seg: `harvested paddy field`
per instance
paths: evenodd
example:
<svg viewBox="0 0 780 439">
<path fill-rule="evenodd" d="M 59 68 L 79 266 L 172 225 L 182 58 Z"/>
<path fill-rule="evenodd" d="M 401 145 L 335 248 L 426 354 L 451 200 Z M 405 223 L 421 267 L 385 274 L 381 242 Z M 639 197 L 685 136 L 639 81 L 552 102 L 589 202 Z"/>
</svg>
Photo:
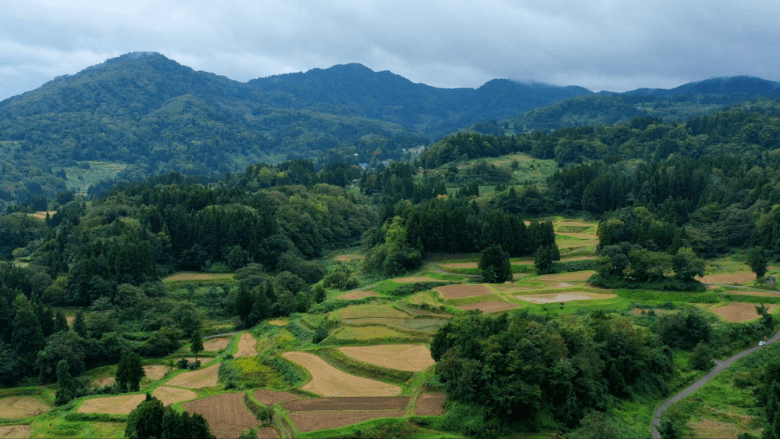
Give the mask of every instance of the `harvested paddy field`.
<svg viewBox="0 0 780 439">
<path fill-rule="evenodd" d="M 365 259 L 365 255 L 351 254 L 345 254 L 335 257 L 334 259 L 341 262 L 348 262 L 358 260 L 356 261 L 361 261 Z"/>
<path fill-rule="evenodd" d="M 356 347 L 345 347 L 339 348 L 339 351 L 348 356 L 359 361 L 392 369 L 415 372 L 425 370 L 435 363 L 431 356 L 430 350 L 426 346 L 418 345 L 403 344 L 399 345 L 387 345 Z"/>
<path fill-rule="evenodd" d="M 165 386 L 160 386 L 153 391 L 152 395 L 161 401 L 163 405 L 168 406 L 180 402 L 191 400 L 197 398 L 197 394 L 190 390 L 183 389 Z"/>
<path fill-rule="evenodd" d="M 581 271 L 565 273 L 553 274 L 538 276 L 532 280 L 552 281 L 567 282 L 580 282 L 585 281 L 597 272 L 590 270 L 586 271 Z"/>
<path fill-rule="evenodd" d="M 244 332 L 239 340 L 237 353 L 233 356 L 236 358 L 252 356 L 257 355 L 256 345 L 257 343 L 256 339 L 250 334 L 248 332 Z"/>
<path fill-rule="evenodd" d="M 145 395 L 139 394 L 134 394 L 130 395 L 115 396 L 90 399 L 83 401 L 77 412 L 80 413 L 97 413 L 110 414 L 127 415 L 141 403 L 145 400 Z"/>
<path fill-rule="evenodd" d="M 743 322 L 757 319 L 760 317 L 756 310 L 758 304 L 742 303 L 730 303 L 727 305 L 711 309 L 712 312 L 720 316 L 730 322 Z M 766 305 L 770 313 L 779 306 L 777 305 Z"/>
<path fill-rule="evenodd" d="M 567 293 L 559 293 L 543 294 L 524 296 L 516 296 L 516 298 L 525 301 L 539 304 L 586 300 L 600 300 L 613 298 L 618 296 L 611 294 L 604 294 L 584 292 L 569 292 Z"/>
<path fill-rule="evenodd" d="M 724 291 L 723 294 L 736 295 L 754 296 L 769 297 L 780 297 L 780 293 L 775 292 L 761 291 L 756 291 L 734 290 L 730 290 L 728 291 Z"/>
<path fill-rule="evenodd" d="M 445 280 L 422 276 L 418 276 L 416 277 L 408 277 L 396 278 L 392 279 L 394 282 L 403 283 L 431 282 L 450 282 Z"/>
<path fill-rule="evenodd" d="M 4 439 L 19 438 L 30 438 L 30 429 L 29 425 L 13 425 L 9 426 L 0 426 L 0 438 Z"/>
<path fill-rule="evenodd" d="M 465 269 L 472 268 L 478 268 L 478 262 L 459 262 L 455 263 L 443 263 L 437 264 L 442 268 L 462 269 L 467 268 Z"/>
<path fill-rule="evenodd" d="M 443 405 L 446 399 L 446 395 L 443 393 L 424 393 L 419 396 L 415 407 L 414 414 L 418 416 L 438 416 L 444 414 Z"/>
<path fill-rule="evenodd" d="M 268 323 L 274 326 L 287 326 L 285 325 L 289 324 L 289 319 L 276 319 L 272 320 L 269 320 Z"/>
<path fill-rule="evenodd" d="M 220 338 L 214 338 L 203 341 L 203 346 L 205 351 L 218 351 L 225 348 L 229 343 L 231 339 L 230 337 L 224 337 Z"/>
<path fill-rule="evenodd" d="M 333 397 L 384 396 L 397 396 L 403 390 L 397 386 L 345 373 L 335 368 L 316 355 L 302 352 L 287 352 L 282 355 L 288 359 L 297 363 L 306 368 L 313 378 L 301 389 L 323 396 Z"/>
<path fill-rule="evenodd" d="M 170 385 L 189 388 L 200 388 L 218 386 L 218 373 L 220 362 L 211 366 L 195 371 L 182 373 L 176 376 L 166 383 Z"/>
<path fill-rule="evenodd" d="M 258 429 L 256 439 L 276 439 L 280 438 L 278 432 L 272 428 L 268 427 L 262 427 Z"/>
<path fill-rule="evenodd" d="M 283 402 L 304 398 L 302 396 L 287 392 L 269 390 L 265 389 L 258 389 L 253 391 L 255 399 L 263 405 L 270 406 Z"/>
<path fill-rule="evenodd" d="M 453 285 L 449 285 L 435 288 L 435 290 L 439 292 L 444 299 L 457 299 L 461 298 L 486 295 L 490 295 L 491 291 L 484 285 L 468 284 L 457 284 Z"/>
<path fill-rule="evenodd" d="M 37 212 L 28 214 L 29 216 L 40 219 L 45 219 L 47 215 L 48 214 L 50 218 L 54 216 L 57 212 L 58 211 L 39 211 Z"/>
<path fill-rule="evenodd" d="M 233 275 L 228 273 L 208 273 L 186 272 L 179 272 L 181 273 L 176 273 L 163 279 L 164 282 L 196 281 L 230 280 L 233 279 Z"/>
<path fill-rule="evenodd" d="M 410 397 L 349 397 L 347 398 L 315 398 L 301 399 L 284 403 L 280 405 L 284 410 L 291 411 L 370 411 L 393 410 L 403 410 L 409 405 Z"/>
<path fill-rule="evenodd" d="M 756 280 L 756 275 L 752 272 L 738 272 L 734 273 L 709 275 L 696 279 L 703 283 L 726 284 L 742 284 L 754 281 Z"/>
<path fill-rule="evenodd" d="M 464 310 L 479 310 L 485 313 L 490 313 L 504 311 L 512 309 L 519 308 L 519 305 L 504 302 L 492 301 L 487 301 L 489 302 L 484 302 L 460 306 L 457 308 Z"/>
<path fill-rule="evenodd" d="M 107 386 L 115 384 L 116 380 L 115 377 L 107 377 L 103 378 L 92 380 L 91 384 L 92 388 L 97 389 Z"/>
<path fill-rule="evenodd" d="M 20 419 L 30 417 L 46 412 L 51 408 L 44 401 L 37 397 L 33 396 L 21 396 L 17 397 L 10 397 L 0 398 L 0 418 L 15 419 Z"/>
<path fill-rule="evenodd" d="M 347 293 L 342 295 L 337 298 L 343 300 L 357 300 L 362 299 L 368 297 L 378 297 L 378 294 L 372 291 L 368 290 L 369 291 L 356 291 Z"/>
<path fill-rule="evenodd" d="M 404 417 L 405 411 L 349 411 L 341 412 L 323 411 L 321 412 L 293 412 L 289 414 L 290 419 L 295 425 L 299 432 L 305 432 L 337 428 L 354 424 L 372 419 L 383 418 L 393 418 Z"/>
<path fill-rule="evenodd" d="M 155 381 L 160 379 L 164 377 L 165 375 L 170 369 L 168 366 L 160 365 L 148 365 L 143 367 L 145 374 L 145 376 Z"/>
<path fill-rule="evenodd" d="M 198 400 L 183 403 L 182 405 L 187 412 L 191 414 L 198 413 L 202 415 L 208 423 L 213 433 L 219 438 L 237 438 L 243 431 L 260 425 L 261 421 L 255 418 L 246 408 L 243 401 L 244 393 L 228 393 L 213 396 Z"/>
<path fill-rule="evenodd" d="M 386 339 L 393 339 L 404 338 L 408 339 L 410 336 L 382 326 L 359 326 L 355 327 L 344 327 L 340 328 L 330 335 L 334 340 L 346 341 L 380 341 Z"/>
</svg>

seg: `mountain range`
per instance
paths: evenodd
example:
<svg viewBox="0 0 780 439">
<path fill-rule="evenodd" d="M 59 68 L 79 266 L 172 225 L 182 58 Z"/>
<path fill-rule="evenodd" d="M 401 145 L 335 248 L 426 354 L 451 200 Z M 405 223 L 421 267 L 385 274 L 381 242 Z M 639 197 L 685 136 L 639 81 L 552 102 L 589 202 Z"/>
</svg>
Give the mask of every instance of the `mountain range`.
<svg viewBox="0 0 780 439">
<path fill-rule="evenodd" d="M 255 161 L 277 162 L 298 157 L 364 162 L 403 157 L 404 151 L 464 129 L 486 127 L 499 134 L 590 124 L 608 124 L 648 115 L 669 119 L 684 119 L 750 99 L 780 97 L 780 84 L 751 77 L 720 78 L 684 85 L 671 90 L 641 89 L 624 93 L 595 93 L 578 86 L 563 87 L 495 78 L 478 88 L 442 89 L 412 82 L 388 71 L 378 72 L 356 63 L 256 79 L 243 83 L 210 73 L 196 71 L 156 53 L 137 52 L 113 58 L 73 75 L 58 77 L 39 88 L 0 102 L 0 199 L 17 201 L 36 195 L 48 195 L 67 188 L 73 190 L 76 170 L 90 162 L 110 163 L 123 170 L 119 177 L 134 178 L 174 170 L 191 174 L 240 171 Z"/>
</svg>

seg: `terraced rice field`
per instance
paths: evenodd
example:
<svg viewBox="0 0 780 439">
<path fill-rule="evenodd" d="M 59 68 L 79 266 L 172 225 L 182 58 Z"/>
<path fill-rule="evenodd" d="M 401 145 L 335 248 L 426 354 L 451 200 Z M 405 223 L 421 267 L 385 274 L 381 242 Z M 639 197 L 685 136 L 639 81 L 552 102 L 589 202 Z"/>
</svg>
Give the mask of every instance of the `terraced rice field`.
<svg viewBox="0 0 780 439">
<path fill-rule="evenodd" d="M 398 332 L 383 326 L 361 326 L 357 327 L 341 327 L 329 336 L 336 340 L 351 342 L 375 341 L 379 342 L 385 339 L 408 339 L 409 335 Z"/>
<path fill-rule="evenodd" d="M 287 392 L 276 391 L 264 389 L 258 389 L 253 391 L 255 399 L 262 404 L 268 406 L 284 402 L 303 398 L 302 396 Z"/>
<path fill-rule="evenodd" d="M 743 284 L 757 280 L 754 272 L 738 272 L 736 273 L 709 275 L 697 279 L 703 283 L 726 284 Z"/>
<path fill-rule="evenodd" d="M 543 275 L 535 278 L 532 280 L 551 281 L 574 282 L 581 282 L 586 281 L 597 272 L 590 270 L 583 271 L 564 273 Z"/>
<path fill-rule="evenodd" d="M 763 291 L 756 291 L 734 290 L 730 290 L 725 292 L 722 294 L 737 295 L 755 296 L 766 297 L 780 297 L 780 293 L 775 292 Z"/>
<path fill-rule="evenodd" d="M 382 418 L 393 418 L 404 417 L 405 411 L 346 411 L 342 412 L 322 411 L 315 411 L 313 412 L 293 412 L 289 414 L 289 418 L 300 432 L 305 432 L 337 428 L 373 419 Z"/>
<path fill-rule="evenodd" d="M 159 386 L 152 393 L 152 395 L 161 401 L 166 406 L 185 401 L 191 400 L 196 398 L 197 394 L 190 390 L 183 389 L 165 386 Z"/>
<path fill-rule="evenodd" d="M 338 350 L 346 355 L 359 361 L 375 365 L 392 369 L 415 372 L 425 370 L 435 363 L 431 356 L 430 350 L 426 347 L 421 345 L 399 344 L 401 345 L 385 345 L 353 347 L 342 347 Z"/>
<path fill-rule="evenodd" d="M 272 320 L 269 320 L 268 323 L 274 326 L 284 326 L 288 324 L 289 324 L 289 319 L 276 319 Z"/>
<path fill-rule="evenodd" d="M 457 284 L 453 285 L 449 285 L 435 288 L 445 299 L 455 299 L 486 295 L 490 295 L 491 291 L 484 285 L 466 284 Z"/>
<path fill-rule="evenodd" d="M 313 378 L 301 389 L 323 396 L 331 397 L 388 396 L 395 396 L 401 393 L 402 389 L 397 386 L 345 373 L 335 368 L 316 355 L 302 352 L 287 352 L 282 355 L 288 359 L 297 363 L 306 368 Z"/>
<path fill-rule="evenodd" d="M 165 282 L 196 281 L 230 280 L 233 280 L 233 274 L 217 273 L 208 273 L 186 272 L 179 272 L 167 277 L 162 280 Z"/>
<path fill-rule="evenodd" d="M 488 313 L 499 312 L 519 308 L 519 305 L 504 302 L 492 301 L 488 301 L 468 305 L 458 306 L 459 309 L 467 310 L 479 310 L 484 313 Z"/>
<path fill-rule="evenodd" d="M 222 438 L 236 438 L 244 431 L 248 429 L 253 428 L 261 424 L 260 420 L 256 419 L 246 408 L 243 401 L 243 393 L 227 393 L 213 396 L 198 400 L 183 403 L 182 405 L 189 414 L 200 413 L 206 420 L 215 436 Z"/>
<path fill-rule="evenodd" d="M 415 407 L 414 414 L 418 416 L 438 416 L 444 414 L 443 405 L 446 399 L 446 395 L 443 393 L 424 393 L 419 396 Z"/>
<path fill-rule="evenodd" d="M 393 280 L 394 282 L 403 283 L 430 282 L 447 282 L 449 281 L 422 276 L 418 276 L 416 277 L 410 277 L 394 278 Z"/>
<path fill-rule="evenodd" d="M 711 311 L 730 322 L 743 322 L 757 319 L 760 317 L 756 310 L 758 304 L 742 303 L 733 302 L 723 306 L 711 309 Z M 779 306 L 777 305 L 766 305 L 770 313 Z"/>
<path fill-rule="evenodd" d="M 145 395 L 139 394 L 114 396 L 90 399 L 83 401 L 77 412 L 80 413 L 99 413 L 108 414 L 127 415 L 141 403 L 145 400 Z"/>
<path fill-rule="evenodd" d="M 170 369 L 168 366 L 160 365 L 148 365 L 143 367 L 145 372 L 145 376 L 155 381 L 160 379 L 164 377 L 165 375 Z"/>
<path fill-rule="evenodd" d="M 362 299 L 368 297 L 378 297 L 378 294 L 372 291 L 368 290 L 369 291 L 356 291 L 347 293 L 342 295 L 337 298 L 343 300 L 357 300 Z"/>
<path fill-rule="evenodd" d="M 284 403 L 280 405 L 284 410 L 301 412 L 302 411 L 369 411 L 392 410 L 402 410 L 409 406 L 410 401 L 409 397 L 343 397 L 339 398 L 314 398 L 300 399 Z"/>
<path fill-rule="evenodd" d="M 409 316 L 405 313 L 394 308 L 390 305 L 385 305 L 365 304 L 361 305 L 350 306 L 333 312 L 329 315 L 329 319 L 335 319 L 349 322 L 354 320 L 373 319 L 407 319 Z"/>
<path fill-rule="evenodd" d="M 10 397 L 0 398 L 0 418 L 13 419 L 21 419 L 34 416 L 46 412 L 51 408 L 44 401 L 37 397 L 33 396 L 20 396 L 18 397 Z"/>
<path fill-rule="evenodd" d="M 203 342 L 203 346 L 205 351 L 218 351 L 224 349 L 229 343 L 231 339 L 230 337 L 224 337 L 222 338 L 216 338 L 205 340 Z"/>
<path fill-rule="evenodd" d="M 218 385 L 218 377 L 219 363 L 196 371 L 182 373 L 176 376 L 167 382 L 168 385 L 189 388 L 196 388 L 213 387 Z"/>
<path fill-rule="evenodd" d="M 256 339 L 250 334 L 248 332 L 244 332 L 239 340 L 238 345 L 238 350 L 234 357 L 236 358 L 252 356 L 257 355 L 256 345 L 257 343 Z"/>
<path fill-rule="evenodd" d="M 273 428 L 267 427 L 258 428 L 256 439 L 276 439 L 280 438 L 279 434 Z"/>
<path fill-rule="evenodd" d="M 92 380 L 91 384 L 92 388 L 97 389 L 107 386 L 115 384 L 116 380 L 115 377 L 107 377 L 103 378 Z"/>
<path fill-rule="evenodd" d="M 12 425 L 8 426 L 0 426 L 0 438 L 4 439 L 19 438 L 30 438 L 30 429 L 29 425 Z"/>
<path fill-rule="evenodd" d="M 516 296 L 516 298 L 525 301 L 540 304 L 565 302 L 583 300 L 600 300 L 613 298 L 618 296 L 611 294 L 603 294 L 584 292 L 570 292 L 566 293 L 559 293 L 543 294 L 523 296 Z"/>
</svg>

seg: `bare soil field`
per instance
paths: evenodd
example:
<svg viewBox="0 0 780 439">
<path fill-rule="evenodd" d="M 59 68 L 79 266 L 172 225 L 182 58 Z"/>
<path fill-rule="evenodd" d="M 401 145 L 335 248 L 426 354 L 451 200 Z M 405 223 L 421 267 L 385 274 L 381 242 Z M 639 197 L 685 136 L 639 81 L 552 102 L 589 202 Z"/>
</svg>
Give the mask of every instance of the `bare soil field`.
<svg viewBox="0 0 780 439">
<path fill-rule="evenodd" d="M 343 300 L 357 300 L 362 299 L 368 297 L 378 297 L 378 294 L 372 291 L 369 290 L 365 291 L 356 291 L 347 293 L 342 295 L 337 298 Z"/>
<path fill-rule="evenodd" d="M 438 416 L 444 414 L 443 405 L 446 399 L 446 394 L 442 393 L 424 393 L 419 396 L 415 407 L 414 414 L 418 416 Z"/>
<path fill-rule="evenodd" d="M 356 411 L 404 410 L 409 405 L 410 397 L 354 397 L 352 398 L 317 398 L 301 399 L 284 403 L 280 406 L 287 411 Z"/>
<path fill-rule="evenodd" d="M 20 419 L 30 417 L 47 412 L 50 408 L 45 402 L 37 397 L 31 396 L 21 396 L 17 397 L 10 397 L 0 398 L 0 418 L 15 419 Z"/>
<path fill-rule="evenodd" d="M 243 393 L 228 393 L 213 396 L 198 400 L 183 403 L 182 405 L 188 413 L 192 414 L 197 413 L 201 414 L 207 421 L 213 433 L 219 438 L 237 438 L 243 431 L 260 425 L 261 421 L 255 418 L 246 408 L 243 401 Z"/>
<path fill-rule="evenodd" d="M 262 404 L 268 406 L 283 402 L 295 400 L 303 398 L 302 396 L 287 392 L 276 391 L 264 389 L 258 389 L 253 392 L 256 400 Z"/>
<path fill-rule="evenodd" d="M 553 281 L 563 281 L 567 282 L 578 281 L 585 281 L 592 276 L 596 272 L 591 270 L 583 271 L 565 273 L 551 274 L 539 276 L 532 280 Z"/>
<path fill-rule="evenodd" d="M 165 375 L 170 369 L 168 366 L 160 365 L 148 365 L 143 367 L 146 377 L 156 381 L 164 377 Z"/>
<path fill-rule="evenodd" d="M 316 355 L 300 352 L 285 352 L 284 357 L 299 364 L 306 368 L 312 376 L 312 380 L 301 389 L 320 395 L 332 397 L 336 396 L 347 397 L 372 396 L 395 396 L 401 393 L 402 389 L 397 386 L 345 373 L 335 368 Z"/>
<path fill-rule="evenodd" d="M 730 322 L 743 322 L 757 319 L 760 317 L 755 308 L 759 304 L 739 303 L 734 302 L 727 305 L 711 309 L 711 311 Z M 777 305 L 766 305 L 770 313 L 779 306 Z"/>
<path fill-rule="evenodd" d="M 703 283 L 732 284 L 742 284 L 754 281 L 756 280 L 756 275 L 752 272 L 739 272 L 735 273 L 708 275 L 697 279 Z"/>
<path fill-rule="evenodd" d="M 478 262 L 457 262 L 455 263 L 443 263 L 437 264 L 442 268 L 451 268 L 455 269 L 472 268 L 478 268 Z"/>
<path fill-rule="evenodd" d="M 262 427 L 258 429 L 256 439 L 276 439 L 280 438 L 278 432 L 272 428 L 268 427 Z"/>
<path fill-rule="evenodd" d="M 200 388 L 218 386 L 218 373 L 220 362 L 211 366 L 195 371 L 182 373 L 176 376 L 166 383 L 170 385 L 189 388 Z"/>
<path fill-rule="evenodd" d="M 112 414 L 127 415 L 141 403 L 145 400 L 145 395 L 134 394 L 130 395 L 115 396 L 90 399 L 83 401 L 77 412 L 80 413 L 97 413 Z"/>
<path fill-rule="evenodd" d="M 583 227 L 589 227 L 599 225 L 596 223 L 588 223 L 577 221 L 572 220 L 568 220 L 566 221 L 562 221 L 558 223 L 560 227 L 561 226 Z"/>
<path fill-rule="evenodd" d="M 18 438 L 22 439 L 25 438 L 30 438 L 30 429 L 29 425 L 12 425 L 10 426 L 4 426 L 0 427 L 0 438 L 5 439 Z"/>
<path fill-rule="evenodd" d="M 566 293 L 558 293 L 542 294 L 527 296 L 514 296 L 518 299 L 525 301 L 540 304 L 553 303 L 582 300 L 597 300 L 613 298 L 618 296 L 611 294 L 603 294 L 584 292 L 570 292 Z"/>
<path fill-rule="evenodd" d="M 435 363 L 431 356 L 430 350 L 426 346 L 418 345 L 401 344 L 399 345 L 387 345 L 352 347 L 342 347 L 338 350 L 346 355 L 359 361 L 392 369 L 415 372 L 425 370 Z"/>
<path fill-rule="evenodd" d="M 225 337 L 223 338 L 216 338 L 205 340 L 203 342 L 203 346 L 205 351 L 218 351 L 225 348 L 229 343 L 231 339 L 230 337 Z"/>
<path fill-rule="evenodd" d="M 492 301 L 487 301 L 489 302 L 484 302 L 460 306 L 457 308 L 469 311 L 467 310 L 480 310 L 484 313 L 490 313 L 504 311 L 512 309 L 519 308 L 519 305 L 504 302 Z"/>
<path fill-rule="evenodd" d="M 754 291 L 734 290 L 725 291 L 723 294 L 738 295 L 756 296 L 769 297 L 780 297 L 780 293 L 764 291 Z"/>
<path fill-rule="evenodd" d="M 454 299 L 477 296 L 490 295 L 491 291 L 484 285 L 466 284 L 457 284 L 453 285 L 449 285 L 435 288 L 445 299 Z"/>
<path fill-rule="evenodd" d="M 295 412 L 288 414 L 291 420 L 300 432 L 306 432 L 318 430 L 331 429 L 345 426 L 373 419 L 382 418 L 394 418 L 404 416 L 405 412 L 401 411 L 348 411 L 342 412 L 322 411 L 320 412 Z"/>
<path fill-rule="evenodd" d="M 416 277 L 407 277 L 397 278 L 391 279 L 395 282 L 402 283 L 430 282 L 447 282 L 449 281 L 422 276 L 418 276 Z"/>
<path fill-rule="evenodd" d="M 256 345 L 257 341 L 252 335 L 247 332 L 244 332 L 239 340 L 238 347 L 238 352 L 233 356 L 237 358 L 241 357 L 245 357 L 257 355 Z"/>
<path fill-rule="evenodd" d="M 190 390 L 183 389 L 165 386 L 160 386 L 153 391 L 152 395 L 161 401 L 166 406 L 168 406 L 180 402 L 191 400 L 197 398 L 197 394 Z"/>
<path fill-rule="evenodd" d="M 228 273 L 208 273 L 186 272 L 179 272 L 167 277 L 162 280 L 165 281 L 171 282 L 184 281 L 200 281 L 219 280 L 223 279 L 225 280 L 233 278 L 233 275 Z"/>
</svg>

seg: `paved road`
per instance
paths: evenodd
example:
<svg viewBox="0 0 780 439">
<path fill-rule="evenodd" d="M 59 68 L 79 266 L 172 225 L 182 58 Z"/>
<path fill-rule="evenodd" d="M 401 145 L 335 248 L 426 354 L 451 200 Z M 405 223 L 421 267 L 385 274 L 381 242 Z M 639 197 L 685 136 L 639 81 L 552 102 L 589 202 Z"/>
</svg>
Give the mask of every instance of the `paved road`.
<svg viewBox="0 0 780 439">
<path fill-rule="evenodd" d="M 686 397 L 698 389 L 736 361 L 762 348 L 756 345 L 755 347 L 742 351 L 724 361 L 716 361 L 716 366 L 704 377 L 700 379 L 690 386 L 658 406 L 653 416 L 652 425 L 652 434 L 654 439 L 660 439 L 661 437 L 659 430 L 661 423 L 660 419 L 662 414 L 672 404 Z M 780 329 L 772 338 L 767 341 L 765 347 L 780 340 Z"/>
</svg>

